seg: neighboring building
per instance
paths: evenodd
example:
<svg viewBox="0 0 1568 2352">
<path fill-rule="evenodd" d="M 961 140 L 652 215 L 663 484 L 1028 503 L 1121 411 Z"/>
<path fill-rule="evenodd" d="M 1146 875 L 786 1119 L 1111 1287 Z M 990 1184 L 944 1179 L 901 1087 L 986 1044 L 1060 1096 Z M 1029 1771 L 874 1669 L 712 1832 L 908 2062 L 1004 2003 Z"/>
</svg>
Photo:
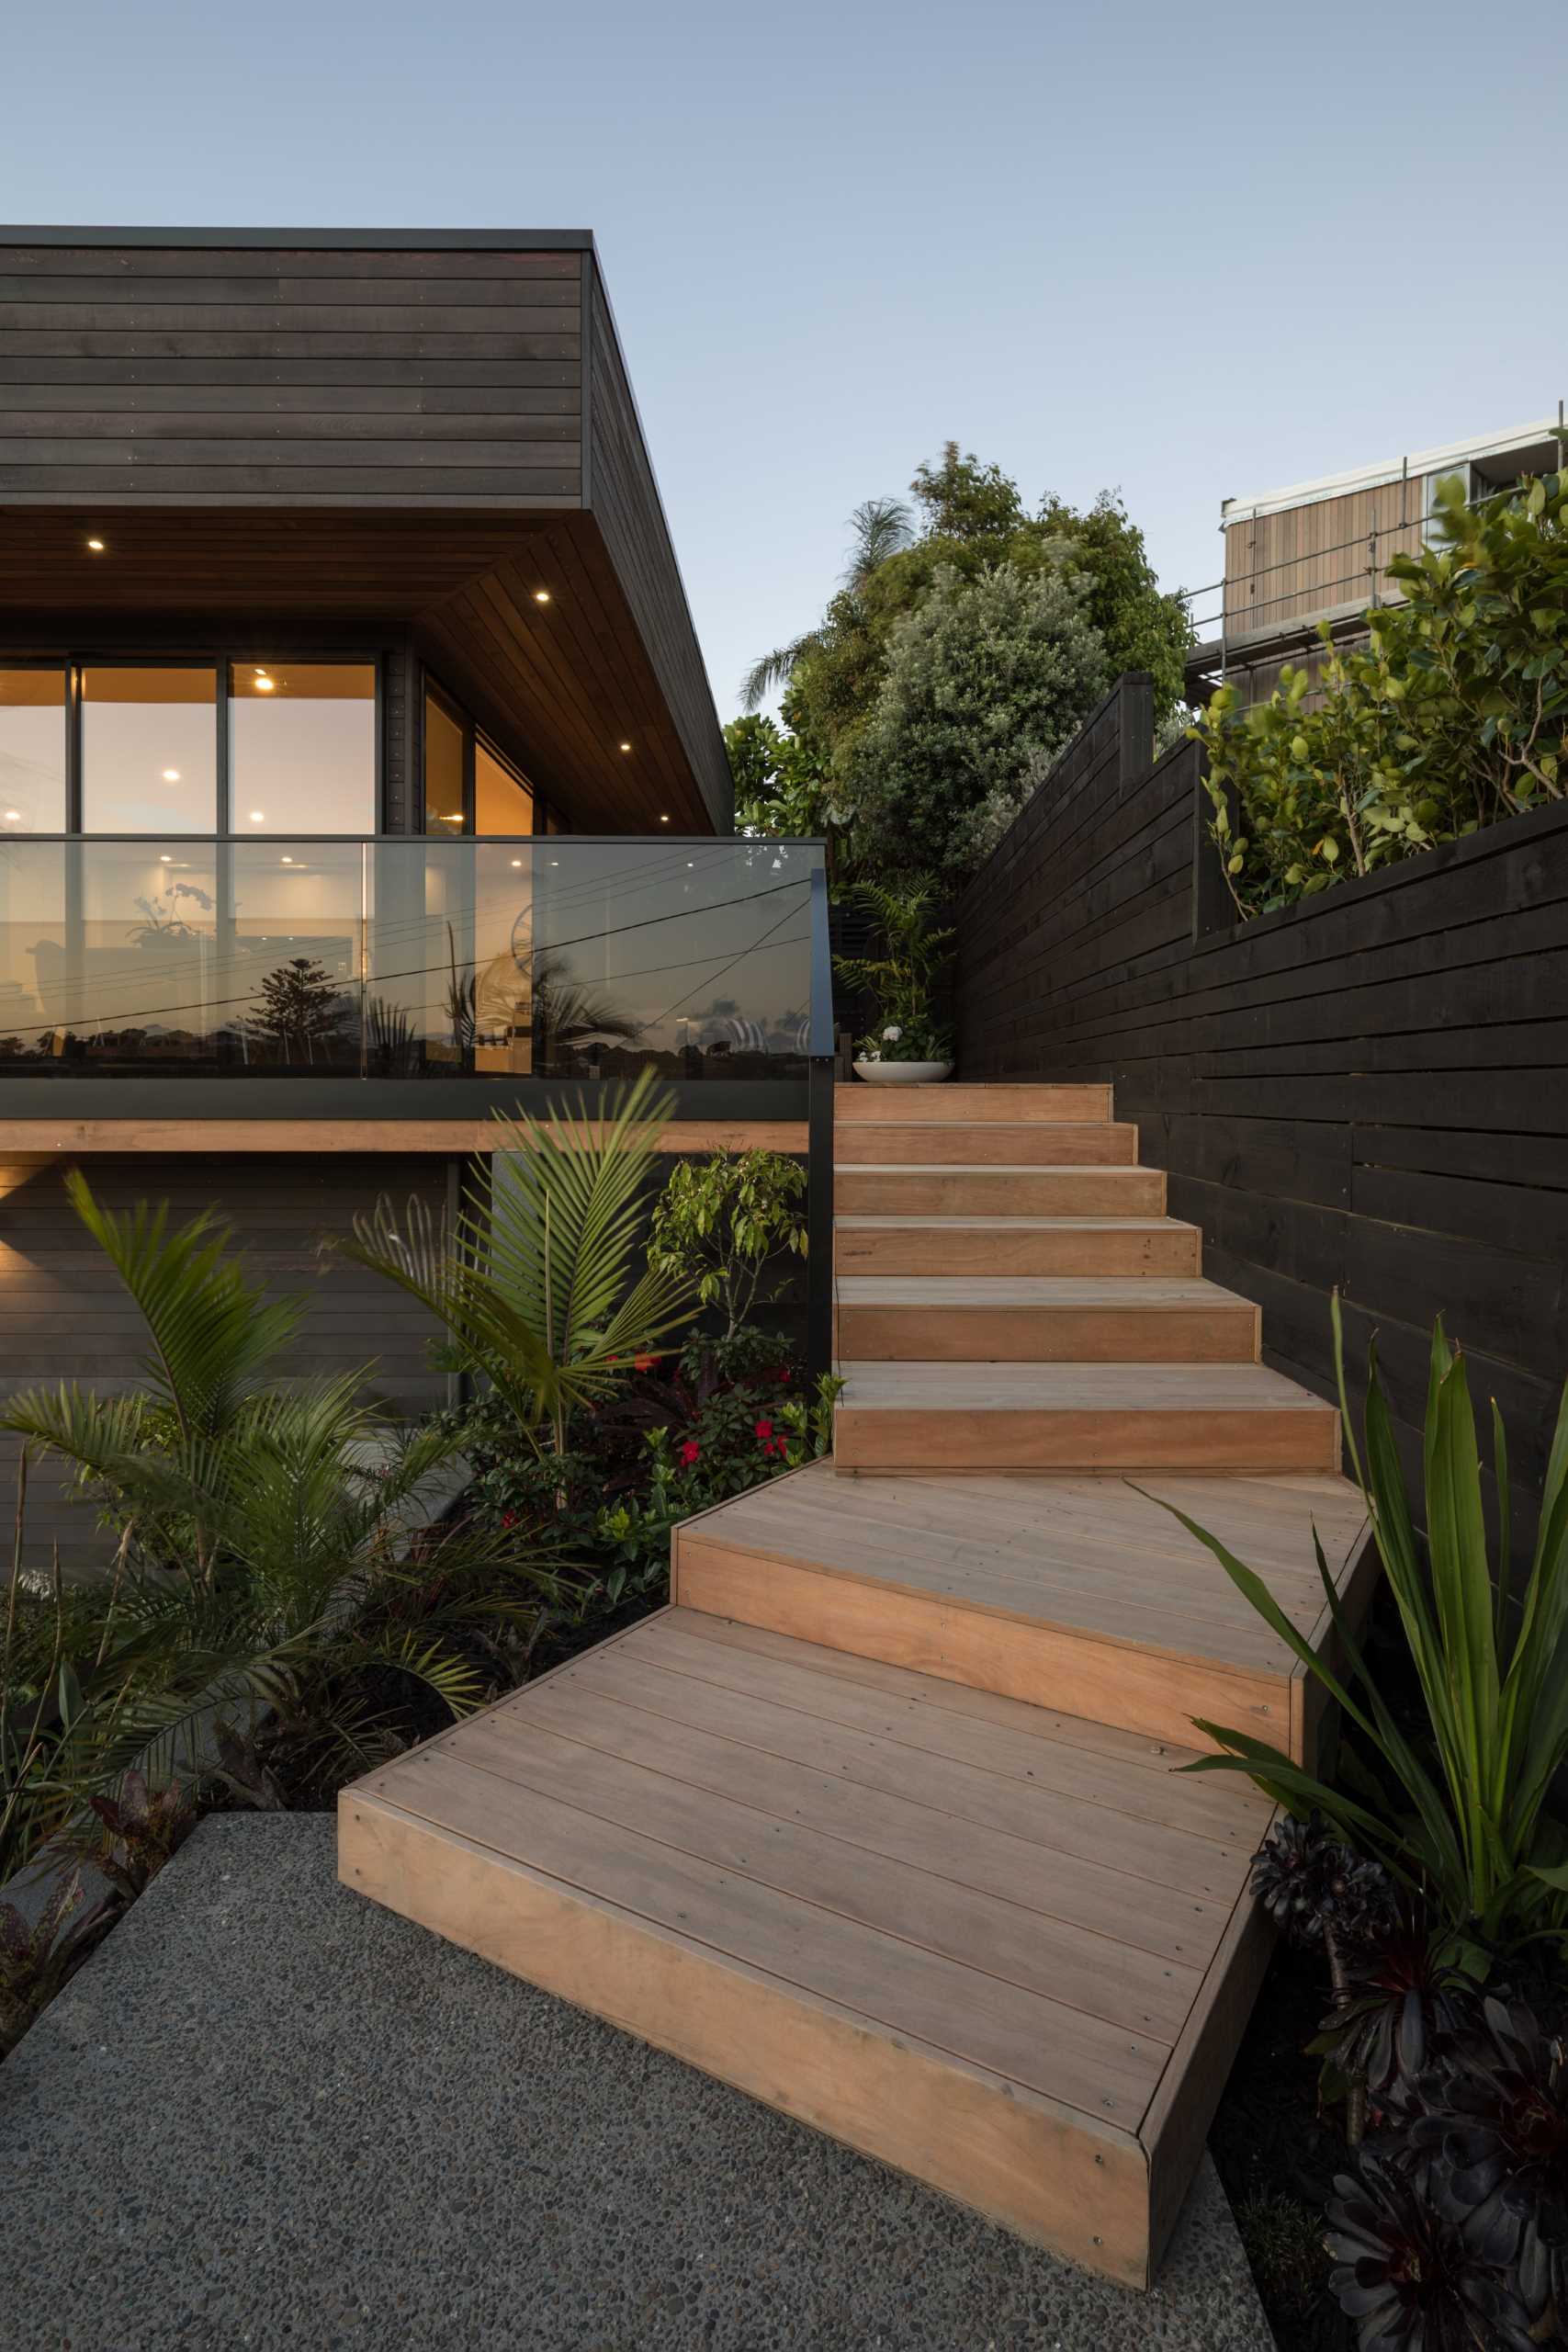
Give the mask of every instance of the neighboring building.
<svg viewBox="0 0 1568 2352">
<path fill-rule="evenodd" d="M 795 974 L 776 976 L 762 1021 L 733 1018 L 705 1038 L 663 1004 L 682 953 L 678 892 L 732 830 L 726 752 L 589 233 L 7 229 L 0 238 L 0 1393 L 35 1378 L 123 1379 L 140 1345 L 133 1317 L 63 1207 L 59 1172 L 79 1156 L 105 1197 L 217 1204 L 282 1283 L 318 1274 L 314 1241 L 382 1191 L 442 1198 L 492 1104 L 540 1079 L 609 1069 L 649 1042 L 676 1071 L 743 1070 L 738 1049 L 795 1050 Z M 338 1270 L 323 1275 L 316 1361 L 377 1361 L 389 1391 L 412 1404 L 435 1392 L 419 1321 L 398 1294 Z M 701 945 L 722 963 L 734 891 L 716 886 Z"/>
<path fill-rule="evenodd" d="M 1556 418 L 1393 458 L 1382 464 L 1221 503 L 1224 579 L 1208 593 L 1193 619 L 1201 639 L 1189 658 L 1188 698 L 1201 703 L 1222 676 L 1241 688 L 1246 703 L 1268 699 L 1286 662 L 1313 667 L 1321 657 L 1319 628 L 1326 623 L 1338 641 L 1363 637 L 1367 606 L 1398 600 L 1399 588 L 1383 575 L 1395 554 L 1418 552 L 1430 526 L 1436 485 L 1444 477 L 1459 475 L 1472 501 L 1558 465 L 1563 417 Z"/>
</svg>

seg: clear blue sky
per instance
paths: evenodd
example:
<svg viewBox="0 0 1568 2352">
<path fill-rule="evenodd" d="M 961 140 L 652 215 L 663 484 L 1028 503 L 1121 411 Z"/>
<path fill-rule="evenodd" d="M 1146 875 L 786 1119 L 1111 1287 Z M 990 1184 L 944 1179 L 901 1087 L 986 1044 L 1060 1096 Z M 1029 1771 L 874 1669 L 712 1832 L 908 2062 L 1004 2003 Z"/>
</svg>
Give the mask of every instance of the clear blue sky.
<svg viewBox="0 0 1568 2352">
<path fill-rule="evenodd" d="M 924 0 L 807 0 L 764 10 L 741 0 L 272 0 L 262 9 L 80 0 L 67 12 L 16 3 L 7 13 L 0 75 L 0 217 L 12 221 L 592 227 L 596 232 L 721 716 L 750 657 L 812 622 L 841 565 L 847 513 L 866 494 L 903 491 L 916 462 L 951 435 L 1015 472 L 1028 495 L 1120 487 L 1168 585 L 1214 577 L 1219 500 L 1552 413 L 1568 382 L 1562 233 L 1568 56 L 1562 0 L 1373 0 L 1316 11 L 1256 0 L 932 6 Z"/>
</svg>

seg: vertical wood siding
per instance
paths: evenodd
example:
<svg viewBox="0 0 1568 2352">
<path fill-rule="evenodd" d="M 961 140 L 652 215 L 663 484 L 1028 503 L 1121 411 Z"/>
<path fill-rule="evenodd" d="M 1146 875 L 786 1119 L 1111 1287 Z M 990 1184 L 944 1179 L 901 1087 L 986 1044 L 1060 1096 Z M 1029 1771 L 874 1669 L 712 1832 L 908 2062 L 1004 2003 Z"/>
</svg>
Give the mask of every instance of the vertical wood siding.
<svg viewBox="0 0 1568 2352">
<path fill-rule="evenodd" d="M 1145 683 L 1123 680 L 971 886 L 958 912 L 961 1075 L 1113 1081 L 1118 1115 L 1137 1122 L 1145 1160 L 1170 1170 L 1170 1212 L 1203 1228 L 1205 1272 L 1262 1306 L 1268 1359 L 1325 1396 L 1333 1392 L 1328 1295 L 1342 1291 L 1350 1362 L 1358 1378 L 1374 1329 L 1413 1463 L 1430 1321 L 1439 1308 L 1466 1347 L 1479 1411 L 1495 1394 L 1509 1423 L 1516 1510 L 1528 1524 L 1568 1354 L 1568 812 L 1540 812 L 1339 888 L 1287 912 L 1234 928 L 1198 822 L 1198 749 L 1185 744 L 1151 769 L 1136 754 L 1148 739 Z M 1194 879 L 1216 930 L 1194 940 Z"/>
<path fill-rule="evenodd" d="M 1320 499 L 1276 512 L 1228 520 L 1224 533 L 1225 570 L 1224 607 L 1226 633 L 1232 639 L 1371 603 L 1395 601 L 1402 592 L 1382 576 L 1394 555 L 1420 552 L 1425 477 L 1414 477 L 1337 497 Z"/>
</svg>

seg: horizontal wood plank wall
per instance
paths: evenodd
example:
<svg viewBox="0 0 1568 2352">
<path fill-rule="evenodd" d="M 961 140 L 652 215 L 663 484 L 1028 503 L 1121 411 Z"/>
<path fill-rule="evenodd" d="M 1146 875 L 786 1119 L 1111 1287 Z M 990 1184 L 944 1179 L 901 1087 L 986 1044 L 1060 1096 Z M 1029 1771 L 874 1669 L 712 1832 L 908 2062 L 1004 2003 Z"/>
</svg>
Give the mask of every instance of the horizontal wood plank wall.
<svg viewBox="0 0 1568 2352">
<path fill-rule="evenodd" d="M 1194 879 L 1208 854 L 1198 827 L 1199 755 L 1188 743 L 1149 767 L 1146 682 L 1128 679 L 1098 712 L 964 895 L 958 919 L 961 1076 L 1112 1081 L 1117 1116 L 1138 1125 L 1143 1160 L 1169 1171 L 1168 1212 L 1202 1227 L 1204 1272 L 1262 1306 L 1264 1359 L 1326 1397 L 1333 1385 L 1329 1293 L 1342 1290 L 1350 1366 L 1358 1383 L 1374 1329 L 1410 1458 L 1424 1396 L 1428 1327 L 1438 1308 L 1467 1350 L 1480 1414 L 1495 1394 L 1508 1421 L 1516 1514 L 1529 1525 L 1568 1347 L 1568 812 L 1536 813 L 1242 927 L 1222 927 L 1194 941 Z"/>
<path fill-rule="evenodd" d="M 307 1322 L 285 1365 L 297 1373 L 326 1374 L 366 1363 L 378 1392 L 412 1410 L 444 1402 L 446 1376 L 430 1369 L 425 1349 L 434 1329 L 420 1308 L 396 1287 L 344 1263 L 322 1262 L 316 1251 L 321 1235 L 348 1230 L 354 1213 L 385 1192 L 400 1203 L 415 1193 L 438 1209 L 446 1200 L 447 1165 L 426 1158 L 363 1159 L 344 1154 L 307 1161 L 261 1157 L 231 1159 L 219 1170 L 203 1159 L 94 1159 L 87 1170 L 96 1196 L 120 1210 L 141 1199 L 169 1200 L 179 1220 L 211 1204 L 232 1224 L 245 1255 L 271 1295 L 304 1291 L 311 1302 Z M 68 1381 L 113 1390 L 132 1385 L 146 1345 L 144 1326 L 120 1283 L 69 1205 L 61 1182 L 69 1160 L 6 1155 L 0 1159 L 0 1396 L 35 1384 Z M 91 1566 L 105 1556 L 105 1541 L 88 1509 L 67 1499 L 60 1474 L 44 1462 L 31 1471 L 28 1553 L 32 1563 L 46 1564 L 55 1540 L 67 1574 Z M 0 1440 L 0 1490 L 8 1512 L 17 1455 L 14 1440 Z"/>
<path fill-rule="evenodd" d="M 0 502 L 177 503 L 197 498 L 234 503 L 577 506 L 581 488 L 581 254 L 578 251 L 236 249 L 90 245 L 0 246 Z"/>
<path fill-rule="evenodd" d="M 589 362 L 587 485 L 584 502 L 596 520 L 638 631 L 659 673 L 678 731 L 716 831 L 728 832 L 733 822 L 733 786 L 712 695 L 609 305 L 597 267 L 586 260 Z"/>
</svg>

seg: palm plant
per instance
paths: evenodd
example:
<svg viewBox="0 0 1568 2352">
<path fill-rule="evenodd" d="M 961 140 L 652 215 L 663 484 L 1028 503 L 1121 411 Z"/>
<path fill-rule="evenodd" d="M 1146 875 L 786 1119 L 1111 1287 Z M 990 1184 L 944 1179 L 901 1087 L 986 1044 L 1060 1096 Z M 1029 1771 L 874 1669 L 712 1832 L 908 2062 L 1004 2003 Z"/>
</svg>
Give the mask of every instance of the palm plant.
<svg viewBox="0 0 1568 2352">
<path fill-rule="evenodd" d="M 842 596 L 857 606 L 872 573 L 886 560 L 909 546 L 914 536 L 911 512 L 905 501 L 879 496 L 862 502 L 850 515 L 851 545 L 842 581 Z M 787 685 L 796 667 L 822 646 L 834 625 L 832 616 L 792 642 L 762 655 L 743 678 L 740 693 L 743 710 L 753 713 L 776 690 Z"/>
<path fill-rule="evenodd" d="M 119 1537 L 112 1575 L 36 1600 L 21 1593 L 19 1541 L 7 1611 L 6 1690 L 47 1691 L 51 1673 L 62 1699 L 29 1753 L 29 1845 L 63 1828 L 86 1798 L 135 1770 L 162 1784 L 208 1770 L 220 1735 L 248 1754 L 281 1741 L 351 1765 L 378 1752 L 389 1693 L 422 1690 L 447 1714 L 476 1704 L 487 1687 L 473 1635 L 476 1623 L 507 1625 L 555 1588 L 550 1565 L 479 1530 L 432 1530 L 458 1441 L 444 1430 L 404 1436 L 387 1410 L 364 1399 L 365 1374 L 277 1386 L 276 1354 L 300 1320 L 299 1301 L 270 1301 L 224 1253 L 229 1237 L 207 1216 L 171 1233 L 166 1207 L 108 1213 L 76 1175 L 70 1194 L 144 1314 L 152 1341 L 141 1393 L 104 1398 L 67 1385 L 11 1398 L 0 1423 L 71 1465 Z"/>
<path fill-rule="evenodd" d="M 692 1279 L 668 1266 L 641 1265 L 645 1204 L 671 1100 L 647 1069 L 632 1085 L 613 1090 L 603 1114 L 591 1119 L 585 1104 L 547 1125 L 499 1116 L 502 1138 L 491 1157 L 490 1191 L 471 1187 L 455 1221 L 438 1219 L 416 1198 L 400 1214 L 385 1197 L 336 1249 L 418 1298 L 446 1329 L 460 1367 L 486 1381 L 502 1399 L 525 1442 L 538 1450 L 564 1453 L 571 1415 L 612 1391 L 632 1358 L 652 1352 L 696 1313 Z"/>
<path fill-rule="evenodd" d="M 1354 1437 L 1347 1392 L 1338 1297 L 1332 1312 L 1340 1404 L 1354 1475 L 1361 1486 L 1425 1709 L 1425 1738 L 1407 1736 L 1372 1675 L 1317 1542 L 1318 1572 L 1348 1671 L 1343 1679 L 1284 1615 L 1261 1578 L 1182 1511 L 1165 1505 L 1211 1551 L 1245 1597 L 1338 1703 L 1361 1745 L 1348 1744 L 1339 1784 L 1328 1785 L 1253 1736 L 1203 1722 L 1200 1726 L 1223 1751 L 1186 1769 L 1240 1770 L 1293 1815 L 1320 1812 L 1347 1843 L 1375 1857 L 1460 1939 L 1490 1950 L 1535 1937 L 1568 1936 L 1568 1835 L 1550 1806 L 1553 1781 L 1568 1756 L 1568 1391 L 1565 1387 L 1547 1467 L 1537 1544 L 1521 1597 L 1513 1599 L 1506 1433 L 1495 1404 L 1492 1418 L 1500 1525 L 1495 1565 L 1487 1543 L 1475 1428 L 1461 1353 L 1449 1344 L 1440 1317 L 1433 1331 L 1423 1455 L 1428 1564 L 1424 1567 L 1373 1349 L 1364 1420 L 1365 1464 Z"/>
</svg>

